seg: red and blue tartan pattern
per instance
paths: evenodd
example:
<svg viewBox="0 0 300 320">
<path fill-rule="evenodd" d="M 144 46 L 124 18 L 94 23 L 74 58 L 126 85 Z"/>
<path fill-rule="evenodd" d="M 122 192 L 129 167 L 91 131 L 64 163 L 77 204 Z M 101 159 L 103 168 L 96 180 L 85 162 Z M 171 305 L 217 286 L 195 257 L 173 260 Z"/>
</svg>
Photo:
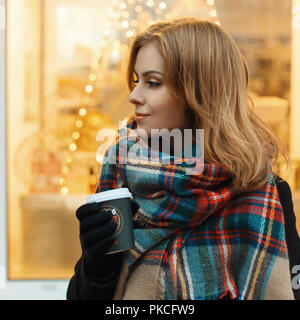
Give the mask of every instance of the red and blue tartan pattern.
<svg viewBox="0 0 300 320">
<path fill-rule="evenodd" d="M 129 276 L 144 264 L 159 266 L 165 299 L 219 299 L 228 293 L 232 298 L 243 299 L 264 299 L 267 284 L 275 262 L 279 258 L 288 259 L 287 248 L 285 240 L 283 214 L 273 174 L 270 174 L 267 184 L 257 190 L 238 194 L 232 194 L 232 175 L 226 168 L 218 164 L 204 163 L 204 170 L 200 175 L 186 176 L 184 165 L 154 163 L 128 158 L 126 164 L 119 164 L 123 148 L 121 140 L 108 149 L 116 153 L 117 164 L 103 163 L 100 177 L 96 193 L 120 187 L 127 186 L 135 196 L 135 201 L 141 206 L 134 219 L 144 223 L 144 227 L 134 229 L 135 247 L 124 257 L 130 268 Z M 130 123 L 128 129 L 135 129 Z"/>
</svg>

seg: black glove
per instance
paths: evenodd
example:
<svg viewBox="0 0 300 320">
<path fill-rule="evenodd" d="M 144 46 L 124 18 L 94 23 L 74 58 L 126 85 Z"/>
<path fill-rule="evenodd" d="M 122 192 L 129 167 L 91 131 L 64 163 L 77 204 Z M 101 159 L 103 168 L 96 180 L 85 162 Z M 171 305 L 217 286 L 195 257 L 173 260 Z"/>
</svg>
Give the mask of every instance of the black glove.
<svg viewBox="0 0 300 320">
<path fill-rule="evenodd" d="M 99 213 L 101 207 L 101 203 L 89 203 L 83 205 L 77 209 L 76 214 L 77 217 L 80 222 L 80 239 L 82 250 L 82 254 L 89 273 L 94 276 L 104 278 L 108 275 L 117 272 L 117 271 L 121 264 L 122 258 L 122 253 L 118 253 L 105 255 L 105 254 L 114 241 L 114 237 L 113 234 L 117 227 L 117 224 L 112 220 L 113 214 L 106 212 Z"/>
<path fill-rule="evenodd" d="M 134 199 L 129 199 L 131 200 L 132 212 L 134 214 L 139 210 L 140 206 Z"/>
</svg>

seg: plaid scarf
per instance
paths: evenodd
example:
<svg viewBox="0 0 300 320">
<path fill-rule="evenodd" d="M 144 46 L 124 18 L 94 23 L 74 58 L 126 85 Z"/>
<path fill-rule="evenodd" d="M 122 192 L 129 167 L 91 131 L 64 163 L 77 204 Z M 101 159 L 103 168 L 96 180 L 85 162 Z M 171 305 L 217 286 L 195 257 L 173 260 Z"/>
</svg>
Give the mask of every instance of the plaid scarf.
<svg viewBox="0 0 300 320">
<path fill-rule="evenodd" d="M 117 165 L 104 161 L 96 192 L 127 186 L 135 196 L 135 201 L 141 206 L 133 218 L 137 225 L 134 231 L 135 247 L 124 255 L 124 263 L 119 282 L 121 293 L 116 299 L 164 299 L 175 300 L 190 299 L 195 300 L 220 299 L 226 295 L 233 299 L 293 299 L 289 269 L 288 253 L 285 238 L 283 213 L 276 186 L 274 175 L 270 174 L 268 182 L 258 190 L 237 194 L 232 192 L 232 175 L 223 165 L 204 162 L 203 172 L 198 175 L 185 175 L 186 166 L 184 161 L 180 164 L 175 164 L 173 156 L 168 156 L 171 163 L 167 164 L 140 160 L 126 152 L 135 143 L 143 146 L 140 150 L 146 150 L 149 154 L 154 151 L 147 147 L 138 139 L 133 143 L 119 136 L 116 143 L 108 149 L 105 160 L 116 154 Z M 136 123 L 132 121 L 127 124 L 127 137 L 136 135 Z M 158 156 L 167 156 L 157 152 Z"/>
</svg>

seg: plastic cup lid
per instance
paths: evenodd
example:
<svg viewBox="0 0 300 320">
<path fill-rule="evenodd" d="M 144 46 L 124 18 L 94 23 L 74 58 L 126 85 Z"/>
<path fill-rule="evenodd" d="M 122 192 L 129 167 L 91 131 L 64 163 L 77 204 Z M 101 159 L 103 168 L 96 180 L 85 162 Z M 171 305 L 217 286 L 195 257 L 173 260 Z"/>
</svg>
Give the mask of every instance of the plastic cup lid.
<svg viewBox="0 0 300 320">
<path fill-rule="evenodd" d="M 119 189 L 115 189 L 107 191 L 101 192 L 91 195 L 87 198 L 87 203 L 98 202 L 100 202 L 112 200 L 124 198 L 133 198 L 131 193 L 128 188 L 117 188 Z"/>
</svg>

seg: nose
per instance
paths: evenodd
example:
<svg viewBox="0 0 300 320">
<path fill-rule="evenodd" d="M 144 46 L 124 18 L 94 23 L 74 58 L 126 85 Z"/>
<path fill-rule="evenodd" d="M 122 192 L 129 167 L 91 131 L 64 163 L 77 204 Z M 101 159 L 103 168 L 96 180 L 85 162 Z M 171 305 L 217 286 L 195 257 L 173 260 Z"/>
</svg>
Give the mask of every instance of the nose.
<svg viewBox="0 0 300 320">
<path fill-rule="evenodd" d="M 140 91 L 137 85 L 132 91 L 130 94 L 128 99 L 130 103 L 138 105 L 143 105 L 145 102 L 145 98 L 141 92 Z"/>
</svg>

